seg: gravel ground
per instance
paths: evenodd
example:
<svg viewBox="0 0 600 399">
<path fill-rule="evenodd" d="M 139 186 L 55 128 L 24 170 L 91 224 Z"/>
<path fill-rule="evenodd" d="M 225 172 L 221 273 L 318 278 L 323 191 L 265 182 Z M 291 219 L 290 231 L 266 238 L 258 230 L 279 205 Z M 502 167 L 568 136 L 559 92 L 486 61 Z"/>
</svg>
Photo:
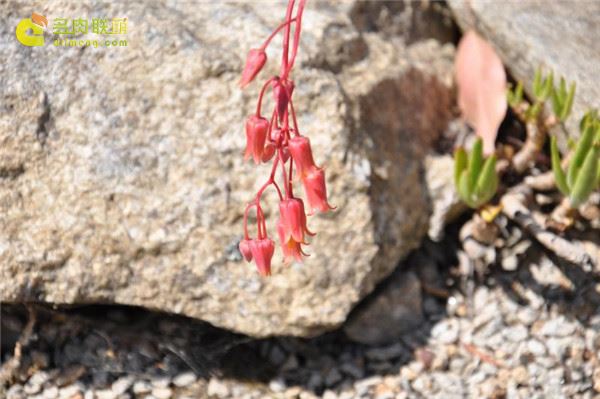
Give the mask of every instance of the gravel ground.
<svg viewBox="0 0 600 399">
<path fill-rule="evenodd" d="M 371 347 L 350 342 L 341 330 L 312 339 L 280 338 L 253 340 L 186 318 L 155 313 L 135 308 L 104 306 L 64 309 L 34 308 L 36 320 L 30 340 L 23 347 L 19 365 L 11 371 L 12 382 L 6 382 L 14 342 L 18 339 L 28 318 L 25 306 L 4 305 L 2 309 L 3 372 L 7 398 L 90 398 L 294 398 L 464 398 L 600 398 L 600 289 L 594 282 L 586 289 L 579 289 L 543 255 L 514 272 L 492 269 L 485 277 L 461 276 L 448 280 L 446 295 L 430 296 L 424 292 L 423 305 L 426 321 L 417 329 L 386 346 Z"/>
</svg>

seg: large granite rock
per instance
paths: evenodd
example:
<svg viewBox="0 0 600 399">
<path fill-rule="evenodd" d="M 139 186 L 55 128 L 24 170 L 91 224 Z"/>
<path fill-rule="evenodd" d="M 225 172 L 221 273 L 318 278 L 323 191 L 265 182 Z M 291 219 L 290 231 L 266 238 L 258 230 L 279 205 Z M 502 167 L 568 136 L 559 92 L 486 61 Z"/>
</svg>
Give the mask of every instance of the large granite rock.
<svg viewBox="0 0 600 399">
<path fill-rule="evenodd" d="M 247 50 L 259 44 L 284 15 L 282 3 L 212 3 L 164 2 L 82 3 L 66 1 L 39 4 L 3 3 L 0 17 L 0 287 L 1 301 L 40 301 L 59 304 L 88 303 L 116 303 L 142 306 L 197 317 L 216 325 L 255 336 L 282 334 L 310 336 L 342 324 L 353 305 L 373 289 L 426 234 L 430 202 L 423 181 L 423 160 L 432 142 L 446 126 L 451 106 L 452 45 L 442 47 L 433 41 L 420 41 L 407 48 L 399 39 L 384 40 L 376 33 L 359 34 L 348 15 L 329 4 L 309 3 L 305 19 L 295 95 L 302 130 L 312 138 L 317 162 L 326 165 L 331 203 L 338 207 L 334 213 L 309 218 L 309 228 L 318 232 L 308 250 L 312 255 L 305 263 L 283 267 L 276 252 L 273 277 L 264 279 L 242 260 L 236 246 L 241 237 L 243 208 L 268 173 L 268 166 L 257 167 L 241 160 L 244 143 L 243 122 L 254 106 L 257 83 L 242 92 L 236 85 Z M 53 36 L 47 32 L 45 47 L 22 47 L 14 38 L 14 26 L 34 9 L 49 17 L 127 16 L 129 25 L 127 48 L 73 48 L 52 46 Z M 279 57 L 277 45 L 268 53 L 272 62 Z M 270 208 L 269 229 L 273 233 L 274 207 Z M 276 72 L 274 61 L 262 78 Z"/>
<path fill-rule="evenodd" d="M 463 29 L 473 28 L 485 36 L 498 51 L 506 66 L 515 78 L 526 83 L 526 89 L 530 91 L 535 69 L 539 66 L 554 70 L 556 77 L 562 76 L 577 82 L 577 92 L 574 103 L 572 116 L 566 125 L 570 134 L 578 135 L 578 123 L 584 112 L 591 107 L 600 107 L 600 79 L 598 74 L 600 62 L 600 29 L 598 29 L 598 20 L 600 13 L 600 1 L 583 1 L 579 2 L 531 0 L 523 1 L 449 0 L 449 4 Z"/>
</svg>

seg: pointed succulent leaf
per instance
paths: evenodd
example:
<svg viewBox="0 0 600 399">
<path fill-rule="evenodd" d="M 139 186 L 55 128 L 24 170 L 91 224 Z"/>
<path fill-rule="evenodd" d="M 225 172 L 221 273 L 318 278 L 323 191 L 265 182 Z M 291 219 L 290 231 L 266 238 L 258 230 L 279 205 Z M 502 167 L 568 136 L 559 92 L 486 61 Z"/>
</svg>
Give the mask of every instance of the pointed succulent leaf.
<svg viewBox="0 0 600 399">
<path fill-rule="evenodd" d="M 454 159 L 454 179 L 457 189 L 459 185 L 459 180 L 461 175 L 463 171 L 467 168 L 468 158 L 466 151 L 462 147 L 456 148 Z"/>
<path fill-rule="evenodd" d="M 584 131 L 588 123 L 594 123 L 594 121 L 598 120 L 598 110 L 596 109 L 589 109 L 584 115 L 580 121 L 579 127 L 580 131 Z"/>
<path fill-rule="evenodd" d="M 468 206 L 473 207 L 471 199 L 471 193 L 472 193 L 469 189 L 469 175 L 468 170 L 464 169 L 462 172 L 459 179 L 458 190 L 459 197 L 465 202 Z"/>
<path fill-rule="evenodd" d="M 468 164 L 469 177 L 468 184 L 469 190 L 471 193 L 474 192 L 475 186 L 483 164 L 483 144 L 481 138 L 477 138 L 474 144 L 469 157 Z"/>
<path fill-rule="evenodd" d="M 586 156 L 590 149 L 595 133 L 595 124 L 587 124 L 586 128 L 583 132 L 582 136 L 579 140 L 576 146 L 575 151 L 569 165 L 567 173 L 567 183 L 569 187 L 573 187 L 579 170 L 582 166 L 586 157 Z"/>
<path fill-rule="evenodd" d="M 561 161 L 558 149 L 556 137 L 554 134 L 551 138 L 551 151 L 552 171 L 553 169 L 556 184 L 561 193 L 566 196 L 569 196 L 569 189 L 564 171 L 561 165 Z"/>
<path fill-rule="evenodd" d="M 574 97 L 576 88 L 576 86 L 575 82 L 572 82 L 570 88 L 568 94 L 567 94 L 561 110 L 561 115 L 560 113 L 559 118 L 562 122 L 563 121 L 568 117 L 571 111 Z"/>
<path fill-rule="evenodd" d="M 540 101 L 544 101 L 547 100 L 551 93 L 553 89 L 553 72 L 551 71 L 548 76 L 544 81 L 539 98 Z"/>
<path fill-rule="evenodd" d="M 533 92 L 535 97 L 538 98 L 541 90 L 542 82 L 542 74 L 541 67 L 538 67 L 535 72 L 534 78 L 532 86 L 533 86 Z"/>
<path fill-rule="evenodd" d="M 477 197 L 482 199 L 487 198 L 484 203 L 488 200 L 495 194 L 495 190 L 496 186 L 493 181 L 497 181 L 497 176 L 495 168 L 496 166 L 496 155 L 494 154 L 487 158 L 484 164 L 480 174 L 478 178 L 475 193 Z"/>
<path fill-rule="evenodd" d="M 561 114 L 560 113 L 562 106 L 561 100 L 557 91 L 553 89 L 551 96 L 553 113 L 557 116 Z"/>
<path fill-rule="evenodd" d="M 576 208 L 586 201 L 589 195 L 594 189 L 600 151 L 600 143 L 597 145 L 593 145 L 591 149 L 588 151 L 583 164 L 578 174 L 571 193 L 570 199 L 572 207 Z"/>
<path fill-rule="evenodd" d="M 490 184 L 485 193 L 483 193 L 481 198 L 480 199 L 480 205 L 482 205 L 490 201 L 496 193 L 499 181 L 498 175 L 495 173 L 491 176 L 490 180 Z"/>
</svg>

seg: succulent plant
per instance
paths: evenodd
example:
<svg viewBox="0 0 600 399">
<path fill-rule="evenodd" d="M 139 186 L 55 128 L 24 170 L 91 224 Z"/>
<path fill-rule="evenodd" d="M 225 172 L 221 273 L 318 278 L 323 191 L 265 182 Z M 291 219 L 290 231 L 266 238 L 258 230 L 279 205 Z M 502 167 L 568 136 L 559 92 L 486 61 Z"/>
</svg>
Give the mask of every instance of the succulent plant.
<svg viewBox="0 0 600 399">
<path fill-rule="evenodd" d="M 576 88 L 575 82 L 572 82 L 570 86 L 568 92 L 567 90 L 566 83 L 565 79 L 561 77 L 559 87 L 553 89 L 552 94 L 552 101 L 553 111 L 555 115 L 560 121 L 564 121 L 569 115 L 571 111 L 572 106 Z"/>
<path fill-rule="evenodd" d="M 582 134 L 575 146 L 574 152 L 566 171 L 562 169 L 560 156 L 558 151 L 556 137 L 552 135 L 551 142 L 551 155 L 552 167 L 558 189 L 569 198 L 572 207 L 576 208 L 586 201 L 592 191 L 600 186 L 600 122 L 595 111 L 590 111 L 584 117 L 580 125 Z"/>
<path fill-rule="evenodd" d="M 478 208 L 488 202 L 495 195 L 498 185 L 498 176 L 495 169 L 496 163 L 496 155 L 493 154 L 485 159 L 483 155 L 483 146 L 481 138 L 478 138 L 475 143 L 470 153 L 468 153 L 462 148 L 458 148 L 455 152 L 455 164 L 454 175 L 456 188 L 460 198 L 471 208 Z"/>
</svg>

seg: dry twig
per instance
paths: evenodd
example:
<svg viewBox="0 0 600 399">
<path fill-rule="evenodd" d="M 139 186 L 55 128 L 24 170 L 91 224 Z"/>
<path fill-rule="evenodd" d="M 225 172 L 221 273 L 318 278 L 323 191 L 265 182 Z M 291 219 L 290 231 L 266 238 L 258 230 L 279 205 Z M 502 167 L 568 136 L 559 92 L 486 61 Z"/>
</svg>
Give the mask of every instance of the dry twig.
<svg viewBox="0 0 600 399">
<path fill-rule="evenodd" d="M 536 221 L 532 213 L 525 204 L 527 198 L 531 191 L 527 186 L 520 185 L 513 188 L 502 197 L 501 202 L 503 206 L 503 213 L 526 230 L 539 242 L 545 247 L 553 252 L 559 257 L 569 262 L 582 266 L 584 270 L 588 271 L 593 269 L 594 265 L 594 261 L 586 251 L 582 244 L 578 241 L 569 241 L 549 231 Z"/>
</svg>

